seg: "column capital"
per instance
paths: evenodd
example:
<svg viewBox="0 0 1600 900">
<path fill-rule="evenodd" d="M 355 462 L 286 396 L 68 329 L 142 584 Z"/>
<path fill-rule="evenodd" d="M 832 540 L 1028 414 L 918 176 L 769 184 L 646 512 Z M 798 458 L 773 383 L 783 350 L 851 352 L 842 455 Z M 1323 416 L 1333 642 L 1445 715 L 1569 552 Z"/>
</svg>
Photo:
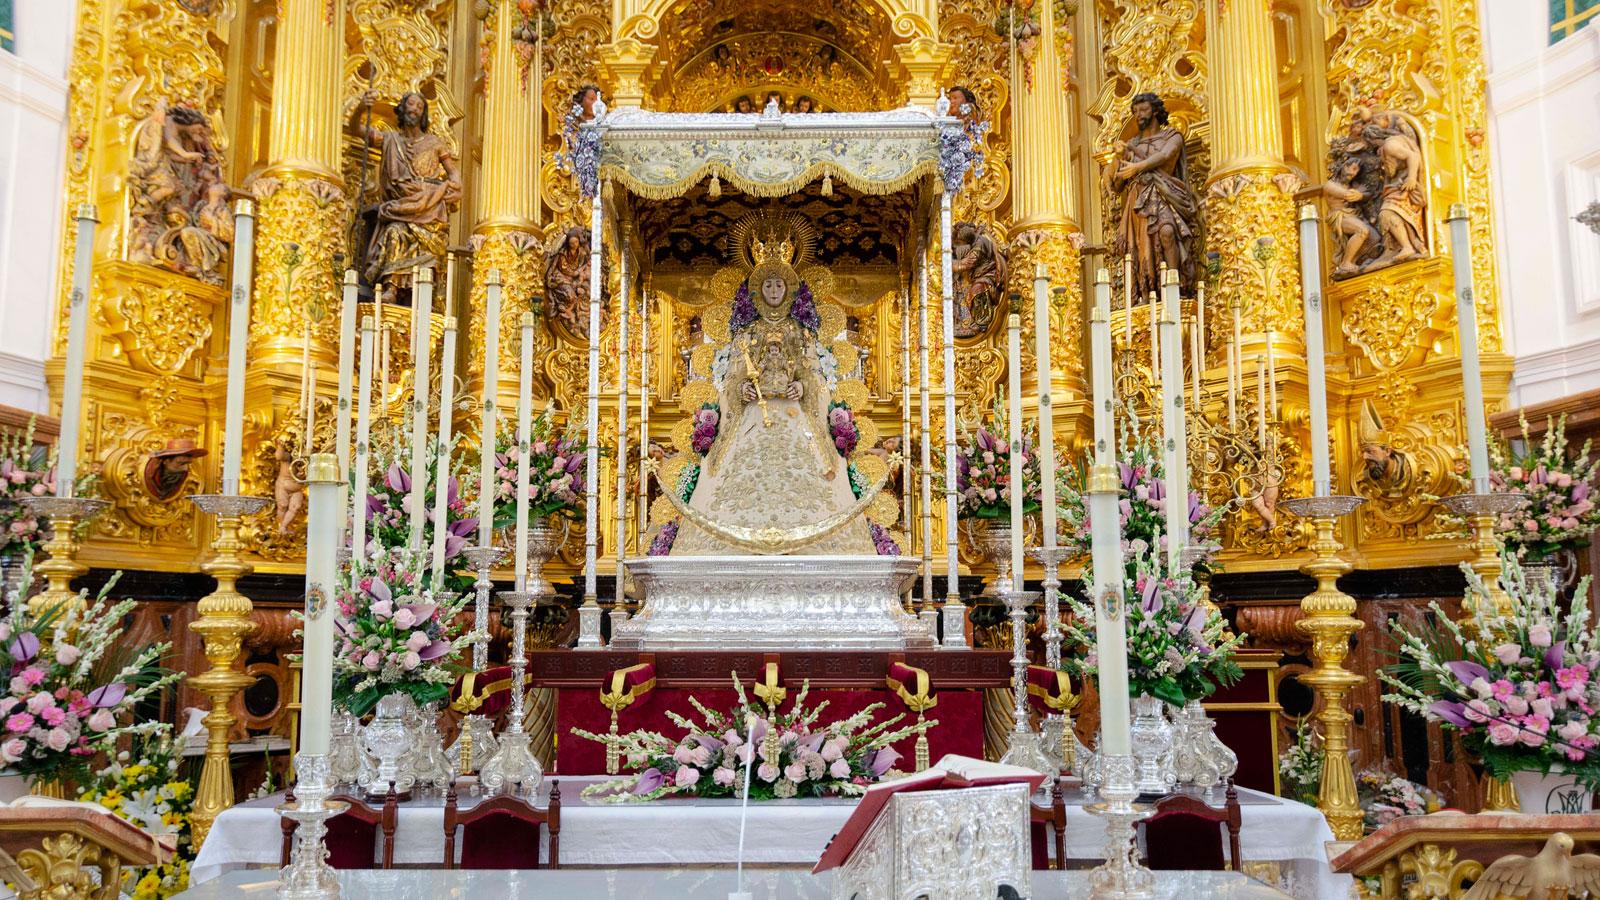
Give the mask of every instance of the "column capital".
<svg viewBox="0 0 1600 900">
<path fill-rule="evenodd" d="M 614 108 L 643 107 L 649 80 L 648 71 L 657 54 L 657 47 L 631 38 L 627 38 L 600 47 L 601 81 L 612 96 Z"/>
<path fill-rule="evenodd" d="M 954 47 L 927 37 L 920 37 L 894 47 L 899 74 L 907 81 L 908 102 L 914 105 L 932 107 L 937 100 L 953 68 Z"/>
</svg>

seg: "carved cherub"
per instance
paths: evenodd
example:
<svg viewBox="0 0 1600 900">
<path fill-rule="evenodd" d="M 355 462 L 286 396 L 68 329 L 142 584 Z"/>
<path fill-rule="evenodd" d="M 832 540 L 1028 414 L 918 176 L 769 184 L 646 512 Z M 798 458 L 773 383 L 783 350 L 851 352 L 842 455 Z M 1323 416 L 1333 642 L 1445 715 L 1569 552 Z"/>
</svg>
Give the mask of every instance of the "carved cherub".
<svg viewBox="0 0 1600 900">
<path fill-rule="evenodd" d="M 1275 466 L 1270 468 L 1263 489 L 1250 502 L 1250 506 L 1262 520 L 1261 533 L 1270 532 L 1277 524 L 1276 509 L 1280 498 L 1283 479 L 1283 471 Z"/>
<path fill-rule="evenodd" d="M 275 458 L 278 467 L 274 485 L 274 497 L 278 514 L 278 534 L 286 534 L 293 523 L 303 510 L 305 503 L 303 487 L 294 474 L 292 455 L 287 447 L 281 446 L 276 451 Z"/>
<path fill-rule="evenodd" d="M 1572 855 L 1574 841 L 1567 833 L 1557 832 L 1550 836 L 1541 852 L 1533 857 L 1508 855 L 1491 864 L 1463 896 L 1463 900 L 1495 900 L 1502 897 L 1527 898 L 1534 900 L 1560 900 L 1573 895 L 1592 896 L 1600 892 L 1600 856 L 1589 854 Z"/>
</svg>

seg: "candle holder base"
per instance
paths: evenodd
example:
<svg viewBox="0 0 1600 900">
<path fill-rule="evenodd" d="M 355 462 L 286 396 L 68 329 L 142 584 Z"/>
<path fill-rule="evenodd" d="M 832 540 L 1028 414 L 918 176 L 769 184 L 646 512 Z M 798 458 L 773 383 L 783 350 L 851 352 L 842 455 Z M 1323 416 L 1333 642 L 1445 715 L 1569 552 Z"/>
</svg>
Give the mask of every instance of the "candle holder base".
<svg viewBox="0 0 1600 900">
<path fill-rule="evenodd" d="M 939 634 L 938 630 L 939 614 L 937 609 L 930 607 L 924 607 L 918 612 L 918 620 L 935 646 L 939 643 Z"/>
<path fill-rule="evenodd" d="M 957 597 L 948 597 L 942 608 L 943 634 L 942 649 L 953 650 L 964 650 L 971 649 L 966 637 L 967 606 Z"/>
<path fill-rule="evenodd" d="M 588 596 L 578 610 L 579 618 L 579 634 L 576 646 L 577 650 L 598 650 L 603 648 L 601 640 L 601 619 L 603 611 L 593 596 Z"/>
<path fill-rule="evenodd" d="M 1503 569 L 1500 556 L 1502 544 L 1495 534 L 1495 528 L 1503 514 L 1515 511 L 1527 502 L 1527 495 L 1513 492 L 1482 494 L 1462 494 L 1441 498 L 1440 502 L 1454 513 L 1468 519 L 1473 535 L 1466 548 L 1472 555 L 1468 562 L 1470 566 L 1484 583 L 1497 612 L 1502 615 L 1510 615 L 1511 609 L 1510 600 L 1501 583 Z M 1469 593 L 1466 602 L 1473 603 L 1473 597 Z"/>
<path fill-rule="evenodd" d="M 521 730 L 521 722 L 513 723 L 512 729 L 500 734 L 497 753 L 480 769 L 480 780 L 484 788 L 491 793 L 524 793 L 531 796 L 537 790 L 543 779 L 542 765 L 532 752 L 530 746 L 530 736 Z"/>
<path fill-rule="evenodd" d="M 46 589 L 28 600 L 29 611 L 36 615 L 43 610 L 55 607 L 63 609 L 83 607 L 83 602 L 71 588 L 70 581 L 88 572 L 88 567 L 78 562 L 76 556 L 80 546 L 76 533 L 80 523 L 93 519 L 110 506 L 109 501 L 87 498 L 43 496 L 23 498 L 22 503 L 37 517 L 50 519 L 53 537 L 42 546 L 49 557 L 33 566 L 34 574 L 46 579 Z"/>
<path fill-rule="evenodd" d="M 1136 765 L 1134 758 L 1128 755 L 1114 756 L 1106 755 L 1101 760 L 1104 781 L 1099 789 L 1100 802 L 1087 807 L 1087 811 L 1106 821 L 1106 841 L 1103 864 L 1092 871 L 1090 896 L 1094 898 L 1131 898 L 1142 900 L 1155 897 L 1153 873 L 1140 863 L 1135 825 L 1150 814 L 1149 807 L 1133 803 L 1137 796 L 1133 781 Z"/>
<path fill-rule="evenodd" d="M 295 790 L 295 801 L 277 806 L 279 814 L 297 823 L 290 861 L 280 872 L 278 897 L 290 900 L 327 900 L 340 897 L 341 890 L 336 871 L 327 863 L 328 851 L 324 841 L 327 829 L 327 820 L 344 812 L 350 806 L 347 802 L 327 799 L 332 790 L 328 757 L 318 754 L 301 753 L 296 756 L 296 767 L 299 777 Z"/>
</svg>

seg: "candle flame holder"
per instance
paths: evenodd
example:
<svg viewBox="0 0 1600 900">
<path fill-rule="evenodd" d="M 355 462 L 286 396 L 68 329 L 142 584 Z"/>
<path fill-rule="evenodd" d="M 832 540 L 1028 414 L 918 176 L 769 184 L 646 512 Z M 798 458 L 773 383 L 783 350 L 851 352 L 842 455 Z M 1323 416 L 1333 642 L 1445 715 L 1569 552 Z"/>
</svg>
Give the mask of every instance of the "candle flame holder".
<svg viewBox="0 0 1600 900">
<path fill-rule="evenodd" d="M 325 755 L 302 753 L 296 756 L 297 779 L 293 801 L 277 806 L 279 814 L 296 823 L 290 863 L 281 870 L 277 896 L 291 900 L 328 900 L 341 895 L 337 872 L 327 863 L 328 851 L 325 842 L 327 820 L 348 810 L 349 802 L 328 799 L 333 787 L 329 774 L 329 760 Z"/>
<path fill-rule="evenodd" d="M 1150 807 L 1133 803 L 1139 794 L 1133 784 L 1137 764 L 1131 755 L 1100 757 L 1101 782 L 1098 792 L 1101 802 L 1088 806 L 1086 811 L 1106 821 L 1106 841 L 1103 864 L 1091 871 L 1091 898 L 1128 898 L 1132 900 L 1146 900 L 1155 896 L 1153 873 L 1141 864 L 1137 842 L 1136 824 L 1150 814 Z"/>
<path fill-rule="evenodd" d="M 1337 840 L 1358 841 L 1363 835 L 1363 812 L 1359 804 L 1349 750 L 1349 729 L 1354 717 L 1344 706 L 1346 694 L 1367 679 L 1344 668 L 1350 637 L 1364 625 L 1356 616 L 1357 601 L 1337 588 L 1337 579 L 1354 567 L 1340 556 L 1343 546 L 1334 535 L 1338 520 L 1352 513 L 1365 499 L 1354 496 L 1296 498 L 1283 504 L 1295 516 L 1312 520 L 1316 533 L 1311 545 L 1314 557 L 1299 570 L 1317 580 L 1317 589 L 1300 601 L 1304 617 L 1295 625 L 1312 639 L 1313 669 L 1299 679 L 1313 688 L 1320 702 L 1317 717 L 1322 729 L 1324 756 L 1318 804 Z"/>
<path fill-rule="evenodd" d="M 256 680 L 241 669 L 243 639 L 258 628 L 252 619 L 252 601 L 237 590 L 237 580 L 254 569 L 239 556 L 243 548 L 239 535 L 242 518 L 264 510 L 270 501 L 264 497 L 201 493 L 190 498 L 200 510 L 216 519 L 211 559 L 200 567 L 217 581 L 216 589 L 196 604 L 197 619 L 189 627 L 201 636 L 210 669 L 188 679 L 188 684 L 210 698 L 213 707 L 204 722 L 208 732 L 205 756 L 191 819 L 196 845 L 202 843 L 216 817 L 234 804 L 229 735 L 237 720 L 231 709 L 236 695 Z"/>
<path fill-rule="evenodd" d="M 1038 592 L 1014 590 L 1009 579 L 999 585 L 999 594 L 1008 608 L 1012 633 L 1013 707 L 1014 725 L 1010 737 L 1010 745 L 1000 762 L 1039 771 L 1047 776 L 1040 789 L 1047 794 L 1053 788 L 1058 765 L 1051 761 L 1042 748 L 1039 734 L 1031 726 L 1027 694 L 1027 670 L 1029 662 L 1026 651 L 1025 618 L 1028 609 L 1034 599 L 1040 596 Z"/>
<path fill-rule="evenodd" d="M 1460 494 L 1439 499 L 1443 506 L 1469 521 L 1470 533 L 1466 548 L 1471 556 L 1468 564 L 1484 582 L 1497 613 L 1508 616 L 1511 612 L 1510 601 L 1501 583 L 1503 568 L 1501 557 L 1503 545 L 1494 532 L 1500 516 L 1515 511 L 1528 501 L 1526 494 L 1511 492 L 1482 494 Z M 1472 610 L 1464 610 L 1470 620 Z"/>
</svg>

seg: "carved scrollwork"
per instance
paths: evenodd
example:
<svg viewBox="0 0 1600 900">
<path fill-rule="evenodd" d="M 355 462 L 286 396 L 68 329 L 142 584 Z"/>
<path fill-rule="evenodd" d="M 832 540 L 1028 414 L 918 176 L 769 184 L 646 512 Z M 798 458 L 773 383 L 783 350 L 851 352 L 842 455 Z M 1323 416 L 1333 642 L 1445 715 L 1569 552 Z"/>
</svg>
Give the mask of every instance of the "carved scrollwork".
<svg viewBox="0 0 1600 900">
<path fill-rule="evenodd" d="M 178 374 L 186 368 L 196 353 L 206 346 L 212 334 L 211 310 L 217 299 L 216 293 L 209 289 L 202 293 L 191 292 L 172 280 L 147 280 L 125 267 L 108 274 L 97 275 L 95 296 L 101 298 L 98 307 L 109 334 L 117 339 L 134 368 L 161 374 Z"/>
<path fill-rule="evenodd" d="M 115 854 L 102 847 L 72 834 L 64 834 L 43 838 L 40 848 L 29 848 L 18 852 L 16 859 L 19 866 L 37 885 L 37 891 L 22 894 L 32 900 L 56 900 L 60 898 L 83 898 L 87 900 L 109 900 L 118 896 L 120 881 L 120 862 Z"/>
</svg>

